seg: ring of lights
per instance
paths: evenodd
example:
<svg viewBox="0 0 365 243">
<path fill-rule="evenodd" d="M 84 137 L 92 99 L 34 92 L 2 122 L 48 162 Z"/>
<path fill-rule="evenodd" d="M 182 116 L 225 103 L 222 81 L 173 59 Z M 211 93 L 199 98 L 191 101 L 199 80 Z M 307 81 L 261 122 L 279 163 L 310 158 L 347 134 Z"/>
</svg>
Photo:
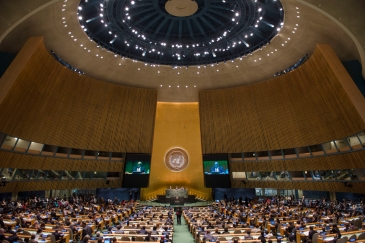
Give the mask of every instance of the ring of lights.
<svg viewBox="0 0 365 243">
<path fill-rule="evenodd" d="M 165 6 L 167 0 L 80 0 L 78 15 L 80 24 L 87 35 L 99 45 L 119 55 L 151 64 L 158 64 L 178 66 L 201 65 L 222 62 L 246 55 L 267 44 L 281 29 L 284 13 L 280 0 L 224 0 L 220 1 L 202 0 L 195 0 L 198 8 L 194 14 L 182 17 L 173 16 L 166 11 Z"/>
</svg>

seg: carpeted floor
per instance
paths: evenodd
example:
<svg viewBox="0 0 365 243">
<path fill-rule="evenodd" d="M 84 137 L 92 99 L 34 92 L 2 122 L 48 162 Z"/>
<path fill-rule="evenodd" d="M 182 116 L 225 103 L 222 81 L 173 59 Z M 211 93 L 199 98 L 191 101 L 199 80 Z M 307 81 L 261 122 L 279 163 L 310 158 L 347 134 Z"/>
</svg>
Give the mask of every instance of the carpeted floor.
<svg viewBox="0 0 365 243">
<path fill-rule="evenodd" d="M 175 216 L 174 223 L 174 229 L 173 242 L 176 243 L 194 243 L 194 240 L 191 234 L 188 229 L 188 227 L 186 224 L 186 222 L 183 216 L 181 218 L 181 225 L 178 225 L 176 219 L 178 218 L 176 217 Z"/>
</svg>

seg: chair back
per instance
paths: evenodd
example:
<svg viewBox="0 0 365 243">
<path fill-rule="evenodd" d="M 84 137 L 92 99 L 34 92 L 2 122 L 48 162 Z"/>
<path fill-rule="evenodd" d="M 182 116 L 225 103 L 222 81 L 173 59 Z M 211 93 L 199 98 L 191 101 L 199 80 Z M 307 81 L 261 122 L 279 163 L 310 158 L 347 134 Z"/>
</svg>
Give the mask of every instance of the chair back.
<svg viewBox="0 0 365 243">
<path fill-rule="evenodd" d="M 138 237 L 135 237 L 135 241 L 144 241 L 144 238 L 140 236 L 136 236 Z"/>
<path fill-rule="evenodd" d="M 347 241 L 347 237 L 344 237 L 339 239 L 335 242 L 338 243 L 346 243 Z"/>
<path fill-rule="evenodd" d="M 279 233 L 281 228 L 281 223 L 279 223 L 276 229 L 276 233 Z"/>
<path fill-rule="evenodd" d="M 349 238 L 349 240 L 352 239 L 356 239 L 356 235 L 355 234 L 353 235 Z"/>
<path fill-rule="evenodd" d="M 355 226 L 359 228 L 362 228 L 362 221 L 363 220 L 360 219 L 356 220 L 356 225 Z"/>
<path fill-rule="evenodd" d="M 319 233 L 315 233 L 312 237 L 312 243 L 318 243 L 318 239 Z"/>
<path fill-rule="evenodd" d="M 51 243 L 56 243 L 56 240 L 54 235 L 52 234 L 47 235 L 51 238 L 50 239 Z"/>
<path fill-rule="evenodd" d="M 125 236 L 124 236 L 120 238 L 122 239 L 120 240 L 125 241 L 130 241 L 130 238 Z"/>
<path fill-rule="evenodd" d="M 235 240 L 240 241 L 240 238 L 236 236 L 234 238 L 233 236 L 231 240 L 234 241 Z"/>
<path fill-rule="evenodd" d="M 357 239 L 360 240 L 365 239 L 365 233 L 361 233 L 358 237 Z"/>
</svg>

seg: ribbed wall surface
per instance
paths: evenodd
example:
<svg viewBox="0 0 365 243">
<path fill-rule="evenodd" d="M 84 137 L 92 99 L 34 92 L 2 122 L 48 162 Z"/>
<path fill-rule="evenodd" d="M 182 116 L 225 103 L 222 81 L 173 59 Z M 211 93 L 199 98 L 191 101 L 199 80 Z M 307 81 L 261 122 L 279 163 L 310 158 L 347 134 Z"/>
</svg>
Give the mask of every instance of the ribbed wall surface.
<svg viewBox="0 0 365 243">
<path fill-rule="evenodd" d="M 309 60 L 295 71 L 261 83 L 240 87 L 225 89 L 199 91 L 199 102 L 201 125 L 202 147 L 203 153 L 217 153 L 263 151 L 306 146 L 325 142 L 355 134 L 365 129 L 365 124 L 332 68 L 326 59 L 325 54 L 319 45 Z"/>
<path fill-rule="evenodd" d="M 116 85 L 96 80 L 76 73 L 64 67 L 54 59 L 46 49 L 43 43 L 43 37 L 34 37 L 39 39 L 36 49 L 21 72 L 0 106 L 0 131 L 24 139 L 41 143 L 67 147 L 102 151 L 125 152 L 139 152 L 150 153 L 152 149 L 152 141 L 157 98 L 157 91 Z"/>
</svg>

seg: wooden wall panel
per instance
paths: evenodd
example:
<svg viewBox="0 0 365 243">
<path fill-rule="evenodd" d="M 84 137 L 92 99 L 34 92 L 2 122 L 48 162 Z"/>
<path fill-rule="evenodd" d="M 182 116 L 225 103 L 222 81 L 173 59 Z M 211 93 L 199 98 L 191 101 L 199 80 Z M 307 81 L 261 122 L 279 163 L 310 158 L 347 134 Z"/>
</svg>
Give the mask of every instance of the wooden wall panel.
<svg viewBox="0 0 365 243">
<path fill-rule="evenodd" d="M 157 91 L 146 89 L 121 86 L 96 80 L 76 73 L 66 68 L 56 61 L 45 48 L 42 37 L 31 37 L 32 42 L 36 39 L 41 42 L 17 78 L 14 84 L 0 105 L 0 131 L 24 139 L 41 143 L 83 149 L 119 152 L 136 152 L 151 153 L 154 123 L 157 98 Z"/>
<path fill-rule="evenodd" d="M 199 92 L 199 102 L 201 125 L 203 153 L 216 153 L 262 151 L 298 147 L 322 143 L 355 134 L 365 129 L 365 124 L 328 62 L 325 56 L 327 52 L 321 52 L 321 45 L 318 45 L 314 53 L 308 61 L 294 71 L 267 81 L 247 86 L 215 90 L 204 90 Z"/>
<path fill-rule="evenodd" d="M 111 172 L 124 172 L 124 162 L 111 161 L 99 160 L 82 160 L 62 158 L 56 158 L 41 156 L 21 154 L 10 152 L 0 151 L 1 168 L 33 169 L 52 170 L 84 171 Z"/>
<path fill-rule="evenodd" d="M 0 192 L 12 192 L 29 191 L 52 190 L 61 190 L 66 189 L 81 188 L 85 189 L 90 188 L 118 188 L 122 187 L 122 180 L 110 180 L 107 185 L 105 180 L 82 180 L 52 181 L 49 180 L 45 181 L 40 181 L 42 180 L 34 181 L 30 180 L 25 182 L 13 182 L 9 183 L 4 187 L 0 187 Z"/>
<path fill-rule="evenodd" d="M 336 192 L 341 192 L 358 193 L 365 194 L 365 182 L 352 182 L 351 180 L 352 187 L 345 186 L 343 182 L 332 182 L 314 181 L 310 182 L 306 181 L 255 181 L 257 180 L 247 181 L 246 179 L 246 184 L 242 183 L 242 180 L 233 180 L 231 183 L 232 188 L 271 188 L 284 189 L 307 190 L 327 191 Z"/>
<path fill-rule="evenodd" d="M 230 170 L 233 172 L 257 172 L 280 171 L 295 171 L 318 170 L 329 170 L 336 169 L 340 170 L 344 169 L 348 169 L 365 168 L 365 150 L 336 155 L 321 156 L 317 157 L 309 158 L 287 159 L 283 160 L 275 160 L 244 162 L 238 162 L 230 161 Z"/>
</svg>

